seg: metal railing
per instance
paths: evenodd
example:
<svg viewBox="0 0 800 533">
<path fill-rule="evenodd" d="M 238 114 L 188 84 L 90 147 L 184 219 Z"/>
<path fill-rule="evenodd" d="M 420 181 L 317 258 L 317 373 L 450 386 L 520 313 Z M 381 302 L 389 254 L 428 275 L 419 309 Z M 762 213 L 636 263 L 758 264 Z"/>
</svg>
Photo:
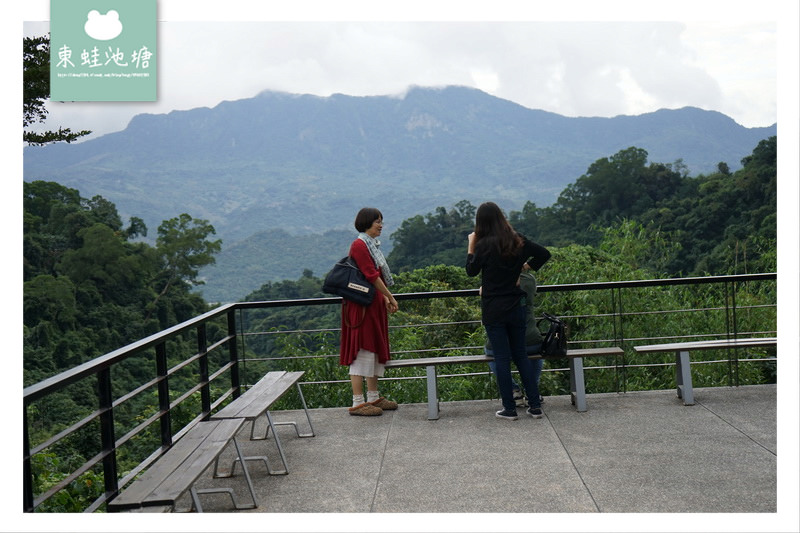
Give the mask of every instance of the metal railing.
<svg viewBox="0 0 800 533">
<path fill-rule="evenodd" d="M 245 312 L 282 308 L 338 305 L 342 299 L 335 297 L 228 304 L 25 388 L 23 394 L 23 506 L 25 512 L 32 512 L 90 471 L 103 478 L 103 493 L 84 508 L 86 512 L 96 511 L 118 494 L 119 490 L 161 456 L 177 439 L 230 398 L 236 398 L 247 384 L 242 382 L 242 368 L 249 362 L 283 360 L 302 365 L 309 355 L 270 357 L 256 353 L 248 355 L 247 338 L 253 335 L 305 333 L 309 331 L 257 331 L 246 325 Z M 539 286 L 540 307 L 577 323 L 593 320 L 606 320 L 607 337 L 575 338 L 570 342 L 581 345 L 614 345 L 626 348 L 656 341 L 710 336 L 732 338 L 742 335 L 775 336 L 776 330 L 740 331 L 738 313 L 759 308 L 775 309 L 775 301 L 753 305 L 737 303 L 737 287 L 743 283 L 778 280 L 777 273 Z M 639 309 L 627 307 L 633 299 L 632 291 L 651 287 L 700 286 L 708 284 L 721 286 L 724 301 L 712 307 L 694 307 L 682 309 Z M 31 445 L 31 431 L 37 420 L 50 423 L 46 413 L 36 409 L 39 402 L 57 401 L 58 396 L 74 385 L 86 385 L 87 380 L 94 381 L 90 388 L 95 395 L 96 407 L 85 413 L 78 420 L 45 437 L 37 435 L 37 444 Z M 98 445 L 96 453 L 52 485 L 35 494 L 34 458 L 85 434 Z M 648 315 L 668 313 L 723 314 L 725 331 L 704 331 L 700 328 L 663 335 L 639 335 L 631 324 Z M 118 394 L 120 384 L 113 379 L 113 372 L 128 376 L 126 367 L 136 357 L 155 367 L 152 377 L 141 383 L 125 384 L 133 389 Z M 568 298 L 586 292 L 604 292 L 605 309 L 581 312 L 579 303 L 566 301 L 548 302 L 549 294 Z M 439 292 L 396 294 L 398 301 L 430 301 L 442 298 L 464 298 L 477 300 L 477 289 Z M 149 455 L 128 472 L 119 473 L 119 455 L 125 446 L 145 447 Z M 393 357 L 413 357 L 433 351 L 445 355 L 453 351 L 482 350 L 482 345 L 393 350 Z M 392 328 L 441 328 L 447 326 L 481 328 L 478 319 L 443 323 L 417 324 L 392 324 Z M 628 363 L 624 360 L 611 368 L 623 375 L 617 390 L 625 392 L 624 372 L 630 369 L 663 366 L 669 363 Z M 729 384 L 739 384 L 735 357 L 712 363 L 728 363 Z M 136 403 L 155 395 L 154 407 L 143 412 L 129 412 Z M 170 381 L 178 382 L 182 372 L 189 372 L 191 385 L 180 391 Z M 304 388 L 335 383 L 346 384 L 349 380 L 312 380 L 303 383 Z M 337 353 L 312 356 L 316 358 L 339 357 Z M 315 331 L 337 332 L 337 324 L 328 329 Z"/>
</svg>

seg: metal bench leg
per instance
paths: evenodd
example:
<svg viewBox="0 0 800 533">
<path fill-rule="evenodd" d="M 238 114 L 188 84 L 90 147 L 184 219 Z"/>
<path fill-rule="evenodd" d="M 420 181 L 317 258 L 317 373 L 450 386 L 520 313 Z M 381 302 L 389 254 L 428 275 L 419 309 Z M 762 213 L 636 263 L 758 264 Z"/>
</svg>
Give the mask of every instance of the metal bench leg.
<svg viewBox="0 0 800 533">
<path fill-rule="evenodd" d="M 284 468 L 283 470 L 272 470 L 269 464 L 269 461 L 266 455 L 262 456 L 256 456 L 244 457 L 243 460 L 247 461 L 258 460 L 262 460 L 265 464 L 270 475 L 284 475 L 288 474 L 288 466 L 282 447 L 280 439 L 275 429 L 275 424 L 272 419 L 268 409 L 265 414 L 268 423 L 267 434 L 261 438 L 256 438 L 253 434 L 255 426 L 255 419 L 252 420 L 251 425 L 250 440 L 265 440 L 270 430 L 270 428 L 275 435 L 275 440 Z M 230 472 L 234 472 L 236 462 L 240 462 L 240 458 L 236 458 Z"/>
<path fill-rule="evenodd" d="M 574 357 L 569 359 L 570 377 L 572 404 L 575 405 L 578 412 L 583 412 L 587 411 L 585 392 L 583 357 Z"/>
<path fill-rule="evenodd" d="M 284 470 L 282 471 L 272 470 L 267 456 L 251 456 L 242 458 L 246 461 L 251 461 L 260 460 L 264 462 L 268 472 L 271 475 L 281 475 L 288 474 L 288 472 Z M 230 473 L 225 475 L 218 475 L 214 477 L 232 477 L 235 473 L 235 465 L 243 460 L 237 457 L 234 460 L 231 467 Z"/>
<path fill-rule="evenodd" d="M 235 509 L 239 510 L 252 509 L 257 508 L 258 506 L 251 478 L 243 455 L 235 436 L 233 441 L 236 451 L 238 457 L 236 461 L 241 462 L 247 486 L 253 503 L 240 504 L 237 499 L 232 488 L 219 488 L 197 489 L 192 486 L 190 490 L 192 502 L 192 508 L 199 513 L 204 512 L 198 495 L 203 494 L 227 493 L 231 499 Z M 235 461 L 229 474 L 219 474 L 218 470 L 219 456 L 215 461 L 213 478 L 223 478 L 232 477 L 235 466 Z"/>
<path fill-rule="evenodd" d="M 299 381 L 296 385 L 303 408 L 306 415 L 310 430 L 310 433 L 301 434 L 297 429 L 297 426 L 295 425 L 298 437 L 304 438 L 305 437 L 315 437 L 315 432 L 311 420 L 308 408 L 301 389 Z"/>
<path fill-rule="evenodd" d="M 299 427 L 295 421 L 274 422 L 273 426 L 286 425 L 290 425 L 294 427 L 296 433 L 299 438 L 315 437 L 315 432 L 311 421 L 310 414 L 299 383 L 296 383 L 297 388 L 303 407 L 307 420 L 310 429 L 310 433 L 300 433 Z M 264 439 L 268 438 L 270 429 L 268 425 L 265 434 Z M 252 429 L 251 431 L 251 438 L 252 436 Z"/>
<path fill-rule="evenodd" d="M 677 393 L 678 397 L 683 399 L 684 405 L 694 405 L 693 391 L 690 361 L 690 356 L 688 351 L 677 351 L 675 355 L 676 357 L 676 373 Z"/>
<path fill-rule="evenodd" d="M 267 418 L 269 426 L 272 430 L 275 436 L 275 441 L 282 461 L 284 466 L 284 472 L 276 472 L 282 474 L 288 474 L 288 465 L 282 447 L 280 439 L 275 429 L 272 419 L 268 409 L 265 413 Z"/>
<path fill-rule="evenodd" d="M 426 367 L 427 379 L 428 412 L 428 420 L 435 420 L 439 419 L 439 405 L 436 368 L 433 364 Z"/>
</svg>

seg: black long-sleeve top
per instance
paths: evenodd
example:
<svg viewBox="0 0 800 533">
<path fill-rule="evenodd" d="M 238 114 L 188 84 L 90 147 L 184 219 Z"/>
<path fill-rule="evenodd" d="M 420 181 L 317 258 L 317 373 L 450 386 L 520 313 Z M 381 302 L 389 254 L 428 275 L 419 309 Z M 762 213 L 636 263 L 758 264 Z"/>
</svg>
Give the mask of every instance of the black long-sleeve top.
<svg viewBox="0 0 800 533">
<path fill-rule="evenodd" d="M 495 250 L 488 250 L 480 246 L 480 241 L 476 247 L 475 254 L 467 254 L 466 267 L 466 273 L 470 276 L 481 274 L 481 294 L 482 320 L 484 324 L 497 322 L 509 311 L 521 303 L 521 299 L 527 294 L 518 286 L 518 280 L 523 264 L 527 262 L 533 271 L 537 271 L 548 261 L 551 256 L 550 252 L 544 247 L 520 235 L 523 240 L 523 245 L 515 256 L 508 258 L 503 258 Z"/>
</svg>

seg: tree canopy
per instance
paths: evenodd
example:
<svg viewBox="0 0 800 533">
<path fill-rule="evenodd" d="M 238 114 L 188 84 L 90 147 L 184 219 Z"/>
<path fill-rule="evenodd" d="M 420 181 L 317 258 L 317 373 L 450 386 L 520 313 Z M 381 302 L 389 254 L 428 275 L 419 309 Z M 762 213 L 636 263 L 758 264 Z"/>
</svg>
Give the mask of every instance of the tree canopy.
<svg viewBox="0 0 800 533">
<path fill-rule="evenodd" d="M 50 95 L 50 41 L 49 36 L 23 37 L 23 128 L 27 128 L 36 123 L 44 123 L 48 113 L 45 104 Z M 33 132 L 23 130 L 23 141 L 30 145 L 41 145 L 61 141 L 70 143 L 83 136 L 90 134 L 89 130 L 74 132 L 69 128 L 59 127 L 58 131 Z"/>
<path fill-rule="evenodd" d="M 586 172 L 564 190 L 552 206 L 541 208 L 528 201 L 521 210 L 508 213 L 509 221 L 517 231 L 546 246 L 559 247 L 575 244 L 598 246 L 607 228 L 625 226 L 626 221 L 633 221 L 672 243 L 669 262 L 659 264 L 666 275 L 724 274 L 773 269 L 777 232 L 777 138 L 772 137 L 759 142 L 751 155 L 743 158 L 741 170 L 731 173 L 727 164 L 721 162 L 714 174 L 689 177 L 681 160 L 671 163 L 648 162 L 648 153 L 643 149 L 631 147 L 592 163 Z M 425 216 L 419 215 L 404 222 L 392 235 L 395 245 L 388 259 L 393 268 L 407 270 L 437 263 L 460 265 L 464 262 L 467 234 L 472 231 L 475 207 L 462 200 L 448 212 L 443 206 Z"/>
<path fill-rule="evenodd" d="M 89 199 L 82 198 L 78 191 L 53 182 L 36 181 L 23 184 L 24 201 L 23 267 L 24 365 L 26 383 L 31 383 L 204 312 L 207 304 L 189 290 L 197 283 L 197 268 L 212 263 L 221 245 L 219 240 L 208 240 L 215 230 L 207 221 L 193 218 L 187 214 L 165 221 L 159 228 L 159 237 L 155 246 L 133 241 L 136 236 L 147 234 L 147 228 L 141 220 L 133 217 L 126 229 L 113 203 L 99 196 Z"/>
</svg>

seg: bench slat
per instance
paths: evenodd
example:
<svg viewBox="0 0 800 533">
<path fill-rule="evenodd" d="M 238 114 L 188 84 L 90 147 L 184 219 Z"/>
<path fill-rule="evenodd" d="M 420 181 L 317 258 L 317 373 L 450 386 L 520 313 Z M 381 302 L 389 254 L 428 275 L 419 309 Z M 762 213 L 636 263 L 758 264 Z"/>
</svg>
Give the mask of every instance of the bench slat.
<svg viewBox="0 0 800 533">
<path fill-rule="evenodd" d="M 755 338 L 723 339 L 701 341 L 635 346 L 634 350 L 638 353 L 674 352 L 675 358 L 676 391 L 679 398 L 683 399 L 684 405 L 690 406 L 695 404 L 692 381 L 690 355 L 690 351 L 716 349 L 731 349 L 751 347 L 765 347 L 777 345 L 777 338 L 771 337 Z"/>
<path fill-rule="evenodd" d="M 215 414 L 211 415 L 211 420 L 230 418 L 251 421 L 251 439 L 254 439 L 253 433 L 255 426 L 256 419 L 264 414 L 268 422 L 267 434 L 261 440 L 266 439 L 269 431 L 273 431 L 277 448 L 284 466 L 283 470 L 269 470 L 269 474 L 288 474 L 289 470 L 279 437 L 275 429 L 276 425 L 293 425 L 299 437 L 314 437 L 314 432 L 307 406 L 298 382 L 305 372 L 301 371 L 286 372 L 282 371 L 273 371 L 268 373 L 242 395 Z M 283 422 L 273 423 L 269 411 L 270 407 L 292 387 L 296 385 L 311 432 L 301 435 L 295 422 Z M 244 460 L 262 460 L 269 466 L 266 456 L 245 458 Z"/>
<path fill-rule="evenodd" d="M 211 457 L 208 462 L 186 486 L 186 480 L 181 481 L 185 486 L 180 494 L 157 502 L 149 496 L 156 491 L 178 470 L 184 473 L 184 465 L 196 452 L 198 446 L 204 446 L 210 435 L 218 439 L 224 439 L 223 448 L 245 421 L 238 419 L 233 419 L 229 421 L 208 421 L 200 422 L 180 439 L 141 476 L 108 504 L 109 510 L 120 510 L 138 508 L 147 501 L 147 505 L 173 505 L 175 500 L 190 487 L 192 482 L 197 479 L 216 456 Z"/>
<path fill-rule="evenodd" d="M 269 372 L 255 385 L 246 391 L 240 396 L 211 417 L 215 419 L 230 418 L 242 418 L 240 412 L 250 409 L 256 408 L 262 404 L 261 400 L 259 396 L 262 389 L 268 388 L 282 376 L 285 372 Z"/>
<path fill-rule="evenodd" d="M 170 475 L 191 453 L 203 439 L 202 435 L 192 430 L 171 447 L 165 455 L 161 457 L 152 465 L 147 470 L 142 476 L 138 478 L 118 496 L 108 503 L 109 509 L 127 509 L 140 507 L 142 500 Z"/>
<path fill-rule="evenodd" d="M 402 368 L 422 366 L 426 367 L 426 372 L 428 403 L 428 420 L 434 420 L 439 418 L 439 405 L 436 366 L 447 364 L 489 363 L 495 359 L 483 354 L 478 355 L 458 356 L 448 356 L 425 358 L 397 359 L 390 360 L 385 364 L 386 368 Z M 570 366 L 571 392 L 572 402 L 580 413 L 586 410 L 585 393 L 583 379 L 583 358 L 598 356 L 620 356 L 624 353 L 621 347 L 606 347 L 602 348 L 570 349 L 565 357 L 569 360 Z M 531 359 L 548 359 L 539 354 L 527 356 Z"/>
<path fill-rule="evenodd" d="M 712 349 L 719 349 L 749 347 L 756 347 L 775 346 L 777 343 L 777 338 L 773 337 L 765 337 L 763 338 L 729 339 L 672 343 L 635 346 L 634 350 L 638 352 L 645 353 L 672 351 L 686 351 Z"/>
<path fill-rule="evenodd" d="M 248 390 L 236 400 L 212 416 L 213 419 L 232 418 L 254 419 L 262 414 L 297 382 L 303 375 L 304 371 L 286 372 L 281 371 L 277 372 L 270 372 L 255 385 Z"/>
<path fill-rule="evenodd" d="M 228 419 L 219 421 L 204 438 L 199 446 L 185 459 L 174 473 L 167 478 L 143 500 L 143 505 L 162 505 L 167 504 L 174 505 L 175 501 L 191 487 L 200 476 L 222 452 L 230 441 L 234 437 L 245 420 L 239 419 Z M 202 422 L 199 424 L 209 424 L 214 422 Z"/>
<path fill-rule="evenodd" d="M 297 382 L 303 376 L 304 372 L 300 371 L 294 372 L 287 372 L 278 378 L 274 385 L 267 390 L 260 393 L 259 398 L 260 408 L 260 412 L 264 412 L 264 404 L 271 406 Z M 255 406 L 251 404 L 246 411 L 253 417 L 259 414 L 254 408 Z M 239 416 L 246 416 L 244 408 Z"/>
<path fill-rule="evenodd" d="M 386 368 L 397 368 L 419 366 L 426 366 L 448 364 L 454 364 L 487 363 L 493 361 L 495 358 L 484 355 L 469 355 L 465 356 L 448 356 L 424 358 L 396 359 L 392 359 L 385 364 Z M 623 350 L 618 347 L 610 347 L 606 348 L 598 348 L 574 349 L 568 350 L 566 358 L 584 357 L 605 356 L 617 356 L 623 354 Z M 539 354 L 528 356 L 532 359 L 548 359 Z"/>
</svg>

